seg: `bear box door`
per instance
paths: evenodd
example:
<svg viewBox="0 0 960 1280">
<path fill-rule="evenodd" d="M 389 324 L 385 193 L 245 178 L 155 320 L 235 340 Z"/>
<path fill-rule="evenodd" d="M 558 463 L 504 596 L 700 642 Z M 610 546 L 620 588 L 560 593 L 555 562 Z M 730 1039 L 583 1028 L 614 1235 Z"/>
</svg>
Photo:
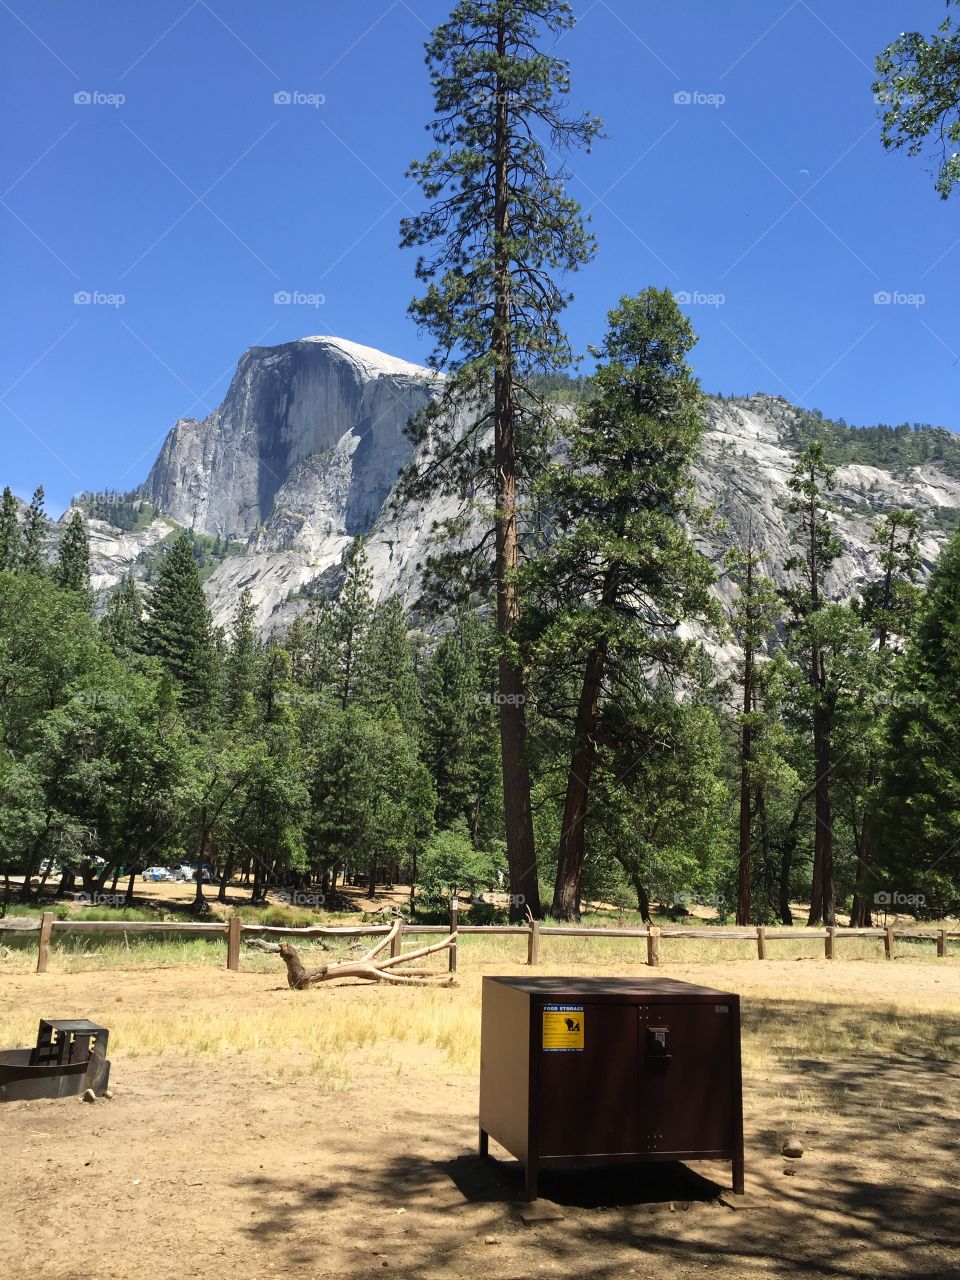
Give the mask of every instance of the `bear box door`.
<svg viewBox="0 0 960 1280">
<path fill-rule="evenodd" d="M 541 1158 L 629 1154 L 638 1151 L 638 1072 L 637 1005 L 631 1002 L 587 1003 L 580 1005 L 554 1005 L 547 1002 L 535 1008 L 532 1051 L 537 1055 L 536 1089 L 537 1145 Z"/>
<path fill-rule="evenodd" d="M 678 1153 L 699 1152 L 731 1153 L 733 1139 L 731 1105 L 731 1018 L 728 1004 L 700 1002 L 696 1003 L 653 1003 L 636 1008 L 639 1076 L 639 1151 L 653 1153 Z"/>
</svg>

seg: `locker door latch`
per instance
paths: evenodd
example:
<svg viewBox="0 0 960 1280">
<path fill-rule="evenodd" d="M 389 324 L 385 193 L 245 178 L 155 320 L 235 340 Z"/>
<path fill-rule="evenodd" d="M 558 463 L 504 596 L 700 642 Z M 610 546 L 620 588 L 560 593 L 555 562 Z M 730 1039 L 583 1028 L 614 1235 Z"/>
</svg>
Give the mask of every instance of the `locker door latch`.
<svg viewBox="0 0 960 1280">
<path fill-rule="evenodd" d="M 663 1058 L 671 1056 L 668 1049 L 668 1040 L 669 1026 L 647 1026 L 647 1038 L 648 1052 L 652 1055 Z"/>
</svg>

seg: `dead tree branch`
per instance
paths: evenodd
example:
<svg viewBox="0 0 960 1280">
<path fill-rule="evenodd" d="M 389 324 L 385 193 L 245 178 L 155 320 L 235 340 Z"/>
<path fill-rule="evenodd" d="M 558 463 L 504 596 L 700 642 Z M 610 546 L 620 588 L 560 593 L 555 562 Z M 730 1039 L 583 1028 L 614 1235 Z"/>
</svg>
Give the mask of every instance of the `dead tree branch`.
<svg viewBox="0 0 960 1280">
<path fill-rule="evenodd" d="M 454 932 L 440 942 L 376 962 L 375 958 L 390 946 L 401 930 L 402 922 L 399 918 L 389 932 L 372 948 L 356 959 L 323 965 L 309 970 L 304 966 L 297 951 L 291 944 L 283 943 L 277 949 L 286 966 L 288 984 L 292 989 L 301 990 L 310 985 L 344 977 L 351 977 L 402 985 L 434 985 L 437 979 L 452 985 L 453 977 L 441 971 L 418 970 L 413 972 L 397 972 L 394 967 L 450 948 L 456 943 L 458 934 Z"/>
</svg>

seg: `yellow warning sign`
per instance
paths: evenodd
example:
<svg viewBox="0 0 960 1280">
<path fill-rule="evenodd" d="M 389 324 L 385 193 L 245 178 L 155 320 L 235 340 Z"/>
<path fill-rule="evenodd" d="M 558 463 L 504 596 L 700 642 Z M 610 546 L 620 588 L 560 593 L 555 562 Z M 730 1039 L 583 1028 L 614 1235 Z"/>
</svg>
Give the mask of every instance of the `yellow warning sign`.
<svg viewBox="0 0 960 1280">
<path fill-rule="evenodd" d="M 542 1046 L 544 1051 L 559 1052 L 575 1052 L 584 1050 L 584 1006 L 562 1004 L 543 1006 L 543 1019 Z"/>
</svg>

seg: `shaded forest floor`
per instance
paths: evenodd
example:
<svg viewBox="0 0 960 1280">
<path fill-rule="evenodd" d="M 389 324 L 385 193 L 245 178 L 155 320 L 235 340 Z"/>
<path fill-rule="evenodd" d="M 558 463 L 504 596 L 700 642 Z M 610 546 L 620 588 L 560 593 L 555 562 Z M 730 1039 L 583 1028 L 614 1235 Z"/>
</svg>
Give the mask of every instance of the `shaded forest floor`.
<svg viewBox="0 0 960 1280">
<path fill-rule="evenodd" d="M 199 965 L 175 969 L 33 974 L 7 969 L 0 991 L 0 1045 L 30 1044 L 40 1016 L 88 1016 L 110 1027 L 113 1098 L 90 1105 L 74 1099 L 1 1105 L 4 1159 L 0 1164 L 0 1274 L 12 1280 L 43 1274 L 101 1280 L 233 1275 L 471 1277 L 499 1280 L 537 1275 L 746 1277 L 938 1277 L 960 1273 L 957 1167 L 960 1143 L 960 963 L 782 961 L 665 965 L 661 972 L 742 993 L 748 1195 L 737 1209 L 719 1200 L 730 1182 L 726 1164 L 544 1175 L 540 1193 L 559 1207 L 562 1219 L 526 1226 L 521 1218 L 519 1167 L 494 1145 L 501 1160 L 483 1164 L 475 1156 L 481 975 L 526 970 L 465 941 L 458 987 L 433 991 L 350 985 L 293 993 L 271 957 L 244 957 L 241 974 Z M 646 972 L 621 956 L 596 965 L 562 964 L 565 973 Z M 800 1161 L 785 1161 L 779 1149 L 787 1132 L 800 1133 L 806 1152 Z"/>
</svg>

